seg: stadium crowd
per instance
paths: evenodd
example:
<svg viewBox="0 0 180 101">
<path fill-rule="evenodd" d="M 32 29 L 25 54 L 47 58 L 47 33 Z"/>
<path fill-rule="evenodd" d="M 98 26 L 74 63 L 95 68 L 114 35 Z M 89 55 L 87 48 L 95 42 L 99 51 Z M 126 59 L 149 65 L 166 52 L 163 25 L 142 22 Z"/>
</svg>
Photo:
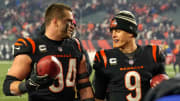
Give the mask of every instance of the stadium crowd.
<svg viewBox="0 0 180 101">
<path fill-rule="evenodd" d="M 167 42 L 164 47 L 171 51 L 168 53 L 172 53 L 172 50 L 176 47 L 172 41 L 180 38 L 180 25 L 175 25 L 173 19 L 163 15 L 165 13 L 170 12 L 176 12 L 180 4 L 179 0 L 152 0 L 154 1 L 140 0 L 109 0 L 61 0 L 61 2 L 66 4 L 71 5 L 77 23 L 77 27 L 76 34 L 80 39 L 85 40 L 99 40 L 103 39 L 108 40 L 112 37 L 109 30 L 109 23 L 112 18 L 113 14 L 121 10 L 128 10 L 134 13 L 137 19 L 138 27 L 138 35 L 137 39 L 154 40 L 158 39 L 167 40 Z M 39 31 L 40 27 L 44 21 L 43 13 L 48 5 L 55 2 L 60 2 L 57 0 L 30 0 L 32 1 L 26 0 L 1 0 L 0 3 L 0 40 L 7 40 L 14 41 L 18 38 L 24 36 L 22 37 L 31 36 L 36 36 Z M 1 57 L 3 52 L 4 54 L 5 47 L 9 45 L 7 45 L 2 44 L 0 49 L 1 51 Z M 89 17 L 101 20 L 97 22 L 87 18 Z M 95 13 L 105 12 L 99 15 Z M 84 22 L 81 20 L 83 19 L 87 20 Z M 7 51 L 9 52 L 5 52 L 9 54 L 11 52 Z M 12 47 L 9 46 L 8 50 Z M 4 55 L 3 58 L 4 60 Z"/>
<path fill-rule="evenodd" d="M 112 1 L 106 0 L 75 0 L 77 1 L 69 0 L 61 0 L 61 2 L 71 5 L 73 9 L 78 25 L 77 32 L 81 35 L 80 39 L 86 39 L 90 40 L 95 39 L 110 39 L 109 25 L 108 24 L 114 13 L 120 10 L 128 10 L 135 13 L 138 19 L 137 18 L 139 24 L 138 27 L 139 35 L 138 39 L 167 39 L 180 38 L 180 26 L 173 23 L 173 19 L 161 15 L 165 12 L 172 11 L 176 12 L 176 10 L 179 5 L 180 4 L 178 0 L 154 0 L 150 2 L 141 2 L 130 0 L 110 0 Z M 58 0 L 30 0 L 32 1 L 26 0 L 4 0 L 0 2 L 1 7 L 0 11 L 2 16 L 0 18 L 0 39 L 4 39 L 13 40 L 20 36 L 31 36 L 35 35 L 37 30 L 41 25 L 44 21 L 43 12 L 47 6 L 53 2 L 58 2 Z M 94 23 L 86 19 L 89 23 L 81 23 L 81 18 L 91 15 L 96 12 L 100 12 L 102 11 L 107 13 L 100 23 Z"/>
</svg>

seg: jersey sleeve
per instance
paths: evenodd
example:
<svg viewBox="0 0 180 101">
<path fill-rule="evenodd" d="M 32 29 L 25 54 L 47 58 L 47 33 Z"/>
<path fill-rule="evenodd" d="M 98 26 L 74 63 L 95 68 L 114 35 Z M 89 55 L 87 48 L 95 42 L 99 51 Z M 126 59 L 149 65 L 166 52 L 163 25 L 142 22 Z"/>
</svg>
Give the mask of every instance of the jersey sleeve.
<svg viewBox="0 0 180 101">
<path fill-rule="evenodd" d="M 92 70 L 91 64 L 89 58 L 87 51 L 84 49 L 80 40 L 76 38 L 74 38 L 77 44 L 78 48 L 83 55 L 85 55 L 87 68 L 89 74 L 91 74 Z"/>
<path fill-rule="evenodd" d="M 108 81 L 107 81 L 104 71 L 105 73 L 105 69 L 102 57 L 100 56 L 100 52 L 96 52 L 96 54 L 94 60 L 93 68 L 95 69 L 95 86 L 94 84 L 95 88 L 94 86 L 95 90 L 95 98 L 102 99 L 104 99 L 106 95 Z"/>
<path fill-rule="evenodd" d="M 31 44 L 28 40 L 27 38 L 21 38 L 17 39 L 17 40 L 14 44 L 14 57 L 20 54 L 26 54 L 30 55 L 31 54 L 33 49 L 32 50 L 32 45 Z"/>
<path fill-rule="evenodd" d="M 155 48 L 156 52 L 155 51 L 156 56 L 153 55 L 154 57 L 155 62 L 157 63 L 157 67 L 154 73 L 154 75 L 161 74 L 166 74 L 165 69 L 165 54 L 164 53 L 159 46 L 153 46 L 151 47 Z"/>
<path fill-rule="evenodd" d="M 77 38 L 72 38 L 73 42 L 74 40 L 75 46 L 73 46 L 77 49 L 80 54 L 80 59 L 82 59 L 83 54 L 82 50 L 82 46 L 80 42 Z"/>
</svg>

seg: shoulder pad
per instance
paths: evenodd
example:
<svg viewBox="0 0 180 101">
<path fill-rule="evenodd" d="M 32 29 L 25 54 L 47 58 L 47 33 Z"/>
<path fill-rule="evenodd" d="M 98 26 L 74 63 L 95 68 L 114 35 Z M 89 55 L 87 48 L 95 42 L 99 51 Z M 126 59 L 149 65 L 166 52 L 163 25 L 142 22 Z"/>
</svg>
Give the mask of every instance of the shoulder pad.
<svg viewBox="0 0 180 101">
<path fill-rule="evenodd" d="M 107 63 L 107 57 L 105 51 L 106 50 L 99 50 L 101 51 L 97 51 L 95 55 L 94 61 L 94 65 L 98 64 L 105 67 L 106 69 Z"/>
<path fill-rule="evenodd" d="M 33 40 L 30 38 L 21 38 L 17 39 L 17 40 L 14 44 L 14 56 L 15 56 L 19 54 L 34 54 L 35 52 L 36 47 L 35 44 L 34 40 Z"/>
</svg>

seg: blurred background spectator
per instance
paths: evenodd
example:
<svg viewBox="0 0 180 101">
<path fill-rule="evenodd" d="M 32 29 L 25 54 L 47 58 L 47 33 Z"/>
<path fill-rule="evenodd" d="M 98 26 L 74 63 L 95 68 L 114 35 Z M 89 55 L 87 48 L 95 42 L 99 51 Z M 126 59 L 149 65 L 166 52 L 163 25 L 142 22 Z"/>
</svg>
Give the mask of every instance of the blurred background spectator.
<svg viewBox="0 0 180 101">
<path fill-rule="evenodd" d="M 129 10 L 135 13 L 137 18 L 138 24 L 138 31 L 140 34 L 138 39 L 180 39 L 180 23 L 175 24 L 173 19 L 167 16 L 168 12 L 177 12 L 179 9 L 179 0 L 151 0 L 151 2 L 146 0 L 136 0 L 138 1 L 130 0 L 110 0 L 112 1 L 106 0 L 62 0 L 61 1 L 55 0 L 0 0 L 0 11 L 1 15 L 0 20 L 0 39 L 4 39 L 13 40 L 21 36 L 32 36 L 36 33 L 36 29 L 42 24 L 44 20 L 42 11 L 43 12 L 48 5 L 54 2 L 61 2 L 70 5 L 73 9 L 76 19 L 78 23 L 78 30 L 77 30 L 80 35 L 80 39 L 86 39 L 90 40 L 95 39 L 95 40 L 100 39 L 110 39 L 109 25 L 108 25 L 112 15 L 120 10 Z M 175 16 L 174 14 L 169 16 Z"/>
<path fill-rule="evenodd" d="M 112 15 L 120 10 L 129 10 L 134 13 L 137 18 L 138 26 L 138 31 L 139 35 L 137 39 L 140 40 L 166 40 L 166 44 L 169 49 L 170 50 L 174 49 L 176 45 L 172 44 L 175 40 L 180 39 L 180 22 L 179 18 L 180 14 L 180 0 L 135 0 L 137 1 L 131 0 L 64 0 L 58 1 L 60 0 L 0 0 L 0 39 L 3 44 L 2 40 L 7 40 L 13 42 L 19 37 L 36 36 L 40 27 L 44 21 L 43 13 L 46 7 L 50 4 L 55 2 L 59 2 L 67 4 L 71 6 L 73 10 L 74 15 L 77 22 L 77 34 L 81 40 L 110 40 L 111 36 L 109 29 L 109 23 L 112 17 Z M 2 49 L 4 49 L 4 45 Z"/>
</svg>

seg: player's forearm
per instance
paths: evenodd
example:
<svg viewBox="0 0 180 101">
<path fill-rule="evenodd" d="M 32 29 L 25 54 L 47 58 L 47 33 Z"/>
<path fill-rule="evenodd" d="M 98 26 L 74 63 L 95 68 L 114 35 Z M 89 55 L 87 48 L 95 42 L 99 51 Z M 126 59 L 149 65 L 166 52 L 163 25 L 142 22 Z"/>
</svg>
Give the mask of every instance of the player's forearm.
<svg viewBox="0 0 180 101">
<path fill-rule="evenodd" d="M 19 91 L 19 86 L 21 82 L 22 81 L 15 81 L 11 83 L 10 86 L 10 92 L 14 95 L 21 95 L 22 94 L 20 90 Z"/>
<path fill-rule="evenodd" d="M 21 85 L 21 80 L 20 80 L 13 76 L 9 75 L 7 75 L 4 81 L 3 86 L 3 91 L 6 96 L 10 96 L 17 95 L 21 94 L 21 92 L 19 88 L 20 83 Z"/>
<path fill-rule="evenodd" d="M 81 100 L 82 100 L 90 98 L 94 98 L 94 96 L 93 91 L 91 87 L 88 87 L 80 89 L 79 93 L 80 93 Z"/>
<path fill-rule="evenodd" d="M 92 89 L 91 84 L 89 81 L 88 77 L 81 79 L 78 81 L 78 85 L 77 86 L 79 90 L 81 101 L 94 101 L 94 94 Z"/>
<path fill-rule="evenodd" d="M 22 82 L 17 80 L 13 79 L 15 80 L 11 79 L 14 77 L 8 76 L 7 76 L 4 82 L 3 87 L 3 91 L 6 96 L 9 96 L 20 95 L 21 93 L 19 89 L 19 84 Z"/>
</svg>

